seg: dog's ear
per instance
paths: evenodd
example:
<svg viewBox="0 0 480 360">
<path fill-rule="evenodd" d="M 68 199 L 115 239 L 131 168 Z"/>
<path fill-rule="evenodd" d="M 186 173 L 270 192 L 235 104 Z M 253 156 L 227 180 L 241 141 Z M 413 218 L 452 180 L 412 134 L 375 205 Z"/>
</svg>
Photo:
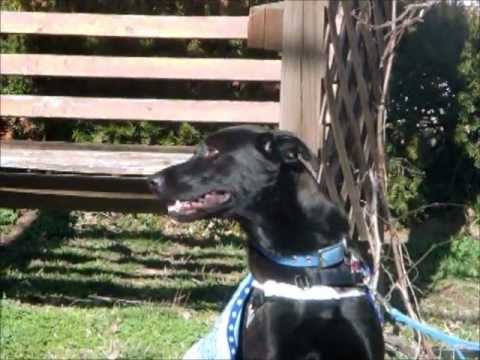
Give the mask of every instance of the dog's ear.
<svg viewBox="0 0 480 360">
<path fill-rule="evenodd" d="M 263 153 L 268 157 L 279 161 L 287 165 L 296 166 L 302 166 L 302 160 L 309 163 L 316 162 L 313 155 L 309 149 L 301 140 L 291 133 L 284 131 L 274 131 L 260 134 L 258 137 L 257 145 L 261 151 Z"/>
<path fill-rule="evenodd" d="M 285 132 L 279 132 L 275 137 L 274 145 L 274 149 L 277 153 L 282 162 L 288 165 L 299 165 L 302 158 L 305 162 L 310 162 L 313 156 L 307 146 L 299 139 L 293 135 Z"/>
<path fill-rule="evenodd" d="M 256 146 L 262 154 L 263 153 L 266 157 L 270 158 L 274 157 L 273 145 L 274 141 L 274 137 L 272 132 L 266 132 L 259 134 L 256 139 Z"/>
</svg>

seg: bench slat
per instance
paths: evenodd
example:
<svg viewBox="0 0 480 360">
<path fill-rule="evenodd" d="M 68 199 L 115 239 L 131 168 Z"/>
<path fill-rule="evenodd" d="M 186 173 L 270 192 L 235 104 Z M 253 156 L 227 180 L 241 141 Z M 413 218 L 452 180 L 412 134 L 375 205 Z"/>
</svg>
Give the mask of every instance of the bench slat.
<svg viewBox="0 0 480 360">
<path fill-rule="evenodd" d="M 182 39 L 186 38 L 207 39 L 247 39 L 248 16 L 246 16 L 155 16 L 131 15 L 95 14 L 39 12 L 18 12 L 2 11 L 0 15 L 1 33 L 61 35 L 95 36 L 146 38 L 172 38 Z"/>
<path fill-rule="evenodd" d="M 106 196 L 102 193 L 69 192 L 55 191 L 27 191 L 20 189 L 16 189 L 0 188 L 0 207 L 15 208 L 46 209 L 81 210 L 82 211 L 103 211 L 132 212 L 165 213 L 165 205 L 153 197 L 143 198 L 138 196 L 130 197 L 124 197 L 124 193 L 110 193 Z"/>
<path fill-rule="evenodd" d="M 217 59 L 213 58 L 203 59 L 177 58 L 132 57 L 80 56 L 30 54 L 2 54 L 0 58 L 0 67 L 3 75 L 46 76 L 75 77 L 113 78 L 154 79 L 175 79 L 249 81 L 280 81 L 281 60 L 229 59 Z"/>
<path fill-rule="evenodd" d="M 0 188 L 33 189 L 48 189 L 78 191 L 99 192 L 129 193 L 148 194 L 152 194 L 146 177 L 134 176 L 116 176 L 71 174 L 57 173 L 50 173 L 22 172 L 18 171 L 0 171 Z"/>
<path fill-rule="evenodd" d="M 117 175 L 150 175 L 168 166 L 185 161 L 191 157 L 191 153 L 181 152 L 177 153 L 153 151 L 122 151 L 121 147 L 116 150 L 103 150 L 85 149 L 75 144 L 65 144 L 63 148 L 58 146 L 49 147 L 47 141 L 43 147 L 29 145 L 36 142 L 23 141 L 24 147 L 19 146 L 23 142 L 16 141 L 14 146 L 9 146 L 9 141 L 0 143 L 0 150 L 2 155 L 1 168 L 65 172 L 72 173 Z"/>
<path fill-rule="evenodd" d="M 274 102 L 236 101 L 194 100 L 129 99 L 119 98 L 99 98 L 52 96 L 15 95 L 1 95 L 0 100 L 0 115 L 7 116 L 42 117 L 112 120 L 138 120 L 161 121 L 185 121 L 215 123 L 253 123 L 274 124 L 278 123 L 279 115 L 279 104 Z"/>
<path fill-rule="evenodd" d="M 13 150 L 17 149 L 22 150 L 35 149 L 39 150 L 43 149 L 52 150 L 54 149 L 67 151 L 72 150 L 79 151 L 84 150 L 84 151 L 88 150 L 114 152 L 139 152 L 162 153 L 174 153 L 191 154 L 195 151 L 195 146 L 173 145 L 154 145 L 132 144 L 115 144 L 93 143 L 76 143 L 57 141 L 36 141 L 14 140 L 5 140 L 0 142 L 0 149 L 4 150 L 8 149 Z"/>
</svg>

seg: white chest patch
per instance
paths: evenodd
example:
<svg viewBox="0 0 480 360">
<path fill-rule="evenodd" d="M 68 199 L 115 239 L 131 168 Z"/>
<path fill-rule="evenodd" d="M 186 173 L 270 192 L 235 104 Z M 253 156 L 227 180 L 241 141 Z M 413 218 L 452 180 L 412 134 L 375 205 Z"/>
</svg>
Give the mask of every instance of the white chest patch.
<svg viewBox="0 0 480 360">
<path fill-rule="evenodd" d="M 365 296 L 366 294 L 366 290 L 362 288 L 339 288 L 321 285 L 319 285 L 307 288 L 301 288 L 294 285 L 269 280 L 263 283 L 260 283 L 255 280 L 253 280 L 252 286 L 263 291 L 265 297 L 280 297 L 298 300 L 335 300 L 352 297 Z"/>
</svg>

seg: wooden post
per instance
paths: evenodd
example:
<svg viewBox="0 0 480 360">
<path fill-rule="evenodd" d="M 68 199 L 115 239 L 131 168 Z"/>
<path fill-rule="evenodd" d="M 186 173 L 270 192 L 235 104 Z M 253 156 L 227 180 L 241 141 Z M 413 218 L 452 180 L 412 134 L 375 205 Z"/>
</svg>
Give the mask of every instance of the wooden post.
<svg viewBox="0 0 480 360">
<path fill-rule="evenodd" d="M 277 2 L 279 3 L 274 3 L 259 5 L 251 7 L 249 12 L 248 33 L 248 40 L 247 45 L 251 48 L 280 51 L 282 47 L 282 34 L 283 12 L 284 2 Z"/>
<path fill-rule="evenodd" d="M 325 18 L 328 1 L 308 0 L 301 1 L 287 0 L 284 5 L 283 20 L 282 66 L 281 87 L 281 101 L 280 128 L 293 132 L 303 139 L 316 155 L 320 145 L 320 112 L 322 93 L 322 79 L 326 76 L 327 62 L 325 46 Z"/>
</svg>

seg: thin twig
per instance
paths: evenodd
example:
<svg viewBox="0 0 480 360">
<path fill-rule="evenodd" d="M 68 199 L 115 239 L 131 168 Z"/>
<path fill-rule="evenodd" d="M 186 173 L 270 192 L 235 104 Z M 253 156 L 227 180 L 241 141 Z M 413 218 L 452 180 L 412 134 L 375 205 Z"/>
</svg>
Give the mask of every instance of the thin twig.
<svg viewBox="0 0 480 360">
<path fill-rule="evenodd" d="M 444 246 L 452 242 L 455 239 L 451 239 L 439 243 L 433 244 L 417 261 L 412 264 L 407 272 L 408 275 L 412 270 L 413 270 L 417 268 L 419 264 L 425 260 L 433 251 L 439 247 L 440 247 Z"/>
<path fill-rule="evenodd" d="M 381 255 L 382 249 L 381 240 L 380 235 L 379 222 L 377 214 L 378 210 L 378 184 L 372 171 L 369 171 L 369 175 L 372 186 L 372 199 L 371 203 L 372 215 L 372 229 L 371 233 L 372 241 L 373 267 L 373 274 L 371 284 L 371 289 L 377 290 L 380 272 Z"/>
</svg>

